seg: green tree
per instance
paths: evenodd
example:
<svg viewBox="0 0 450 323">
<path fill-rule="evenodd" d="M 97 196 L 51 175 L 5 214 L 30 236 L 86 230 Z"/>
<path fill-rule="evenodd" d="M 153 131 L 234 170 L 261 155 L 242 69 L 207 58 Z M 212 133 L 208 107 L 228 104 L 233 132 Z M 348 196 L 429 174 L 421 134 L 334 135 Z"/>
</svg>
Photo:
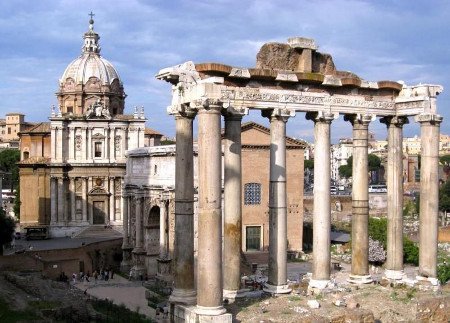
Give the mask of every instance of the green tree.
<svg viewBox="0 0 450 323">
<path fill-rule="evenodd" d="M 305 158 L 304 163 L 304 168 L 306 169 L 313 170 L 314 168 L 314 161 L 313 159 L 307 160 Z"/>
<path fill-rule="evenodd" d="M 447 177 L 449 177 L 450 173 L 450 155 L 446 155 L 439 157 L 439 160 L 442 166 L 443 166 L 443 170 Z"/>
<path fill-rule="evenodd" d="M 19 169 L 17 164 L 20 160 L 20 151 L 16 149 L 6 149 L 1 151 L 0 152 L 0 171 L 12 174 L 9 176 L 4 176 L 3 188 L 7 188 L 16 189 L 19 185 Z"/>
<path fill-rule="evenodd" d="M 440 187 L 439 192 L 439 209 L 442 211 L 450 211 L 450 181 L 447 181 Z"/>
<path fill-rule="evenodd" d="M 339 166 L 338 170 L 340 177 L 346 178 L 347 179 L 351 177 L 352 177 L 352 161 L 353 159 L 351 155 L 347 160 L 347 165 L 343 165 Z"/>
<path fill-rule="evenodd" d="M 6 215 L 6 213 L 1 207 L 0 210 L 0 255 L 3 255 L 3 246 L 11 242 L 12 240 L 16 224 L 12 218 Z"/>
<path fill-rule="evenodd" d="M 374 171 L 378 171 L 381 167 L 381 159 L 377 156 L 373 154 L 368 154 L 368 163 L 369 171 L 374 172 Z"/>
</svg>

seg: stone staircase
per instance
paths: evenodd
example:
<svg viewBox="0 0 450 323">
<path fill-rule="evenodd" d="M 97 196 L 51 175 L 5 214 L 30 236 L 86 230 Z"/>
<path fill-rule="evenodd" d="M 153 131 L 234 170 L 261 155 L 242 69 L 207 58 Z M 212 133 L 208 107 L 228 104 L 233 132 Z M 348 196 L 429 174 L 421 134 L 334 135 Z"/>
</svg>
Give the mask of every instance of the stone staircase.
<svg viewBox="0 0 450 323">
<path fill-rule="evenodd" d="M 93 225 L 81 230 L 72 236 L 73 239 L 99 238 L 109 238 L 111 239 L 120 238 L 123 236 L 122 233 L 110 227 L 103 225 Z"/>
</svg>

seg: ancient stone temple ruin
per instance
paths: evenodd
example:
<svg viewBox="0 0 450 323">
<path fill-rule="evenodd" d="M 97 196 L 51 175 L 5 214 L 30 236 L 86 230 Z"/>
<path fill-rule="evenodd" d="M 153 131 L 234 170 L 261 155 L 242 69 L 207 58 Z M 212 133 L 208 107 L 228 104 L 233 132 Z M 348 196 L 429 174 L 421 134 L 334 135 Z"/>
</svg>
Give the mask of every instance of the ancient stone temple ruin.
<svg viewBox="0 0 450 323">
<path fill-rule="evenodd" d="M 438 185 L 438 154 L 439 126 L 443 118 L 437 114 L 436 97 L 443 89 L 438 85 L 408 85 L 390 81 L 367 81 L 352 73 L 337 70 L 330 55 L 318 52 L 314 40 L 303 38 L 290 38 L 287 43 L 269 43 L 264 45 L 258 54 L 255 68 L 240 68 L 217 63 L 196 64 L 189 62 L 161 70 L 156 77 L 172 84 L 172 101 L 167 111 L 174 116 L 176 124 L 176 161 L 174 269 L 174 290 L 170 298 L 174 313 L 186 317 L 208 317 L 216 322 L 231 322 L 231 318 L 222 305 L 224 292 L 228 295 L 238 295 L 240 287 L 239 259 L 241 248 L 241 198 L 240 190 L 241 184 L 241 121 L 251 108 L 258 110 L 270 120 L 270 180 L 269 275 L 265 290 L 274 294 L 291 292 L 287 284 L 286 193 L 286 124 L 292 118 L 305 116 L 314 127 L 315 141 L 315 165 L 313 237 L 313 270 L 310 285 L 315 288 L 324 288 L 330 283 L 330 231 L 331 227 L 330 206 L 330 133 L 333 121 L 341 116 L 353 126 L 352 253 L 350 282 L 366 283 L 371 281 L 368 263 L 368 125 L 377 120 L 386 124 L 388 136 L 388 250 L 385 276 L 390 279 L 401 279 L 403 274 L 402 234 L 402 211 L 403 197 L 402 174 L 402 129 L 412 115 L 421 126 L 422 147 L 421 164 L 421 194 L 423 198 L 420 207 L 420 250 L 419 279 L 434 284 L 436 280 L 437 253 Z M 193 228 L 194 224 L 193 141 L 193 119 L 198 117 L 198 246 L 197 267 L 194 268 Z M 221 125 L 222 115 L 225 123 L 224 178 L 224 205 L 222 205 Z"/>
</svg>

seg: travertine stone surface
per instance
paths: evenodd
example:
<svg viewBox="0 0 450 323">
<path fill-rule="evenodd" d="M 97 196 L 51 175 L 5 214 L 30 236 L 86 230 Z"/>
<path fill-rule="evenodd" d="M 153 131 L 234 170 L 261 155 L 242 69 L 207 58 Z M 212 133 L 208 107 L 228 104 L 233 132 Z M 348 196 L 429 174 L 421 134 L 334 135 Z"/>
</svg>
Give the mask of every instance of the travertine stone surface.
<svg viewBox="0 0 450 323">
<path fill-rule="evenodd" d="M 421 124 L 421 144 L 422 148 L 421 155 L 420 192 L 421 199 L 420 202 L 419 227 L 419 276 L 437 278 L 437 252 L 438 230 L 439 180 L 438 176 L 439 156 L 439 139 L 440 124 L 442 121 L 442 117 L 434 114 L 424 114 L 419 116 L 415 119 Z"/>
<path fill-rule="evenodd" d="M 330 265 L 331 261 L 330 246 L 331 218 L 330 187 L 331 168 L 330 159 L 330 126 L 333 119 L 334 115 L 326 113 L 319 115 L 315 114 L 311 115 L 307 115 L 307 118 L 313 119 L 314 123 L 315 153 L 314 182 L 314 206 L 313 229 L 313 280 L 321 280 L 326 281 L 330 280 Z"/>
<path fill-rule="evenodd" d="M 204 313 L 212 311 L 218 315 L 225 312 L 222 303 L 223 288 L 222 279 L 222 215 L 221 200 L 222 196 L 221 177 L 221 107 L 213 102 L 203 102 L 199 108 L 198 117 L 198 144 L 199 150 L 198 161 L 199 165 L 198 214 L 198 224 L 197 301 L 197 307 Z"/>
<path fill-rule="evenodd" d="M 193 157 L 193 119 L 196 114 L 190 113 L 175 114 L 176 124 L 176 147 L 175 196 L 175 236 L 173 260 L 174 276 L 174 289 L 169 300 L 171 302 L 192 305 L 196 303 L 196 296 L 194 276 L 194 180 Z"/>
<path fill-rule="evenodd" d="M 225 115 L 224 154 L 224 231 L 223 266 L 223 274 L 224 292 L 237 292 L 240 288 L 241 281 L 240 268 L 241 255 L 242 233 L 242 188 L 241 141 L 241 125 L 242 115 L 230 113 Z"/>
<path fill-rule="evenodd" d="M 403 155 L 402 144 L 403 136 L 402 132 L 404 123 L 408 123 L 408 119 L 404 117 L 387 117 L 380 120 L 387 125 L 388 135 L 388 152 L 387 171 L 388 205 L 387 217 L 388 221 L 387 234 L 387 249 L 386 274 L 398 272 L 403 270 L 403 161 L 402 163 Z M 399 277 L 401 275 L 391 275 L 387 278 Z"/>
</svg>

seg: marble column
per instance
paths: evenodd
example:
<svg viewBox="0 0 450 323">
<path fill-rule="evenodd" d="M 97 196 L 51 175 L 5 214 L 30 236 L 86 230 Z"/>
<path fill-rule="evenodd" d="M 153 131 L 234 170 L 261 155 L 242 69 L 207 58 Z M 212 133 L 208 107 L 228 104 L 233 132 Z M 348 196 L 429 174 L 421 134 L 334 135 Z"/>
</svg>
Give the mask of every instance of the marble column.
<svg viewBox="0 0 450 323">
<path fill-rule="evenodd" d="M 196 114 L 191 110 L 187 110 L 175 113 L 176 127 L 176 159 L 175 182 L 175 229 L 173 262 L 174 282 L 174 289 L 169 299 L 172 304 L 176 303 L 190 305 L 194 305 L 197 299 L 196 295 L 194 275 L 194 183 L 193 138 L 193 120 Z"/>
<path fill-rule="evenodd" d="M 88 179 L 87 177 L 83 177 L 81 178 L 82 184 L 82 218 L 83 224 L 89 224 L 88 217 Z"/>
<path fill-rule="evenodd" d="M 160 248 L 159 258 L 165 259 L 168 255 L 166 241 L 167 220 L 167 210 L 166 201 L 163 200 L 160 204 L 160 238 L 159 240 Z"/>
<path fill-rule="evenodd" d="M 198 167 L 199 171 L 198 208 L 198 235 L 197 290 L 197 307 L 195 311 L 202 315 L 223 315 L 227 310 L 223 307 L 222 260 L 222 217 L 221 202 L 222 198 L 221 163 L 221 106 L 212 100 L 206 100 L 199 106 L 198 119 Z"/>
<path fill-rule="evenodd" d="M 131 231 L 129 218 L 130 200 L 129 202 L 130 197 L 126 194 L 122 195 L 123 207 L 123 245 L 122 243 L 123 258 L 121 264 L 121 271 L 127 273 L 132 265 L 131 258 L 131 252 L 133 248 L 130 242 L 130 231 Z"/>
<path fill-rule="evenodd" d="M 58 186 L 57 198 L 58 202 L 57 206 L 57 221 L 60 225 L 61 224 L 63 223 L 65 219 L 64 214 L 65 216 L 65 200 L 64 179 L 62 178 L 58 178 L 58 182 L 57 186 Z"/>
<path fill-rule="evenodd" d="M 353 141 L 352 192 L 352 258 L 351 273 L 348 280 L 353 283 L 371 283 L 372 279 L 369 273 L 368 254 L 369 250 L 368 227 L 369 210 L 368 201 L 368 178 L 369 174 L 368 165 L 368 127 L 372 117 L 368 115 L 346 115 L 345 120 L 350 121 L 353 126 Z"/>
<path fill-rule="evenodd" d="M 331 228 L 331 208 L 330 183 L 331 179 L 330 144 L 330 127 L 331 123 L 334 118 L 334 114 L 326 113 L 308 113 L 305 117 L 314 121 L 314 136 L 315 140 L 314 153 L 315 160 L 314 171 L 314 196 L 313 231 L 313 262 L 312 277 L 308 287 L 322 289 L 326 288 L 330 281 L 330 271 L 331 259 L 330 246 L 331 240 L 330 236 Z"/>
<path fill-rule="evenodd" d="M 288 287 L 287 280 L 287 206 L 286 183 L 286 123 L 289 115 L 282 113 L 279 109 L 263 111 L 263 116 L 270 118 L 270 169 L 269 200 L 269 268 L 268 281 L 264 287 L 264 291 L 274 294 L 288 293 L 292 290 Z"/>
<path fill-rule="evenodd" d="M 132 269 L 132 276 L 136 279 L 140 279 L 145 274 L 146 270 L 144 262 L 144 259 L 146 252 L 144 248 L 143 235 L 143 202 L 144 198 L 139 191 L 135 196 L 135 245 L 132 251 L 134 259 L 134 265 Z"/>
<path fill-rule="evenodd" d="M 387 198 L 387 259 L 385 265 L 385 278 L 392 280 L 399 280 L 403 278 L 403 185 L 403 152 L 402 148 L 403 134 L 403 125 L 409 122 L 407 117 L 391 117 L 382 117 L 381 122 L 386 124 L 388 132 L 388 149 L 387 172 L 387 187 L 388 191 Z"/>
<path fill-rule="evenodd" d="M 233 111 L 224 112 L 225 118 L 224 151 L 224 221 L 223 266 L 223 294 L 224 298 L 232 299 L 245 296 L 245 294 L 241 289 L 241 278 L 240 265 L 241 261 L 242 227 L 242 176 L 241 153 L 241 127 L 242 113 L 236 113 Z"/>
<path fill-rule="evenodd" d="M 57 177 L 51 176 L 50 182 L 51 198 L 50 203 L 51 201 L 51 224 L 54 225 L 57 223 L 58 219 L 58 181 Z"/>
<path fill-rule="evenodd" d="M 75 193 L 76 187 L 76 178 L 69 178 L 69 182 L 70 200 L 70 207 L 69 211 L 68 220 L 73 222 L 77 222 L 76 215 L 76 191 Z"/>
<path fill-rule="evenodd" d="M 419 234 L 419 267 L 418 280 L 429 280 L 436 284 L 437 270 L 438 235 L 439 195 L 439 145 L 441 116 L 434 114 L 423 114 L 416 117 L 416 121 L 420 123 L 421 131 L 421 158 L 420 181 L 420 195 Z"/>
</svg>

